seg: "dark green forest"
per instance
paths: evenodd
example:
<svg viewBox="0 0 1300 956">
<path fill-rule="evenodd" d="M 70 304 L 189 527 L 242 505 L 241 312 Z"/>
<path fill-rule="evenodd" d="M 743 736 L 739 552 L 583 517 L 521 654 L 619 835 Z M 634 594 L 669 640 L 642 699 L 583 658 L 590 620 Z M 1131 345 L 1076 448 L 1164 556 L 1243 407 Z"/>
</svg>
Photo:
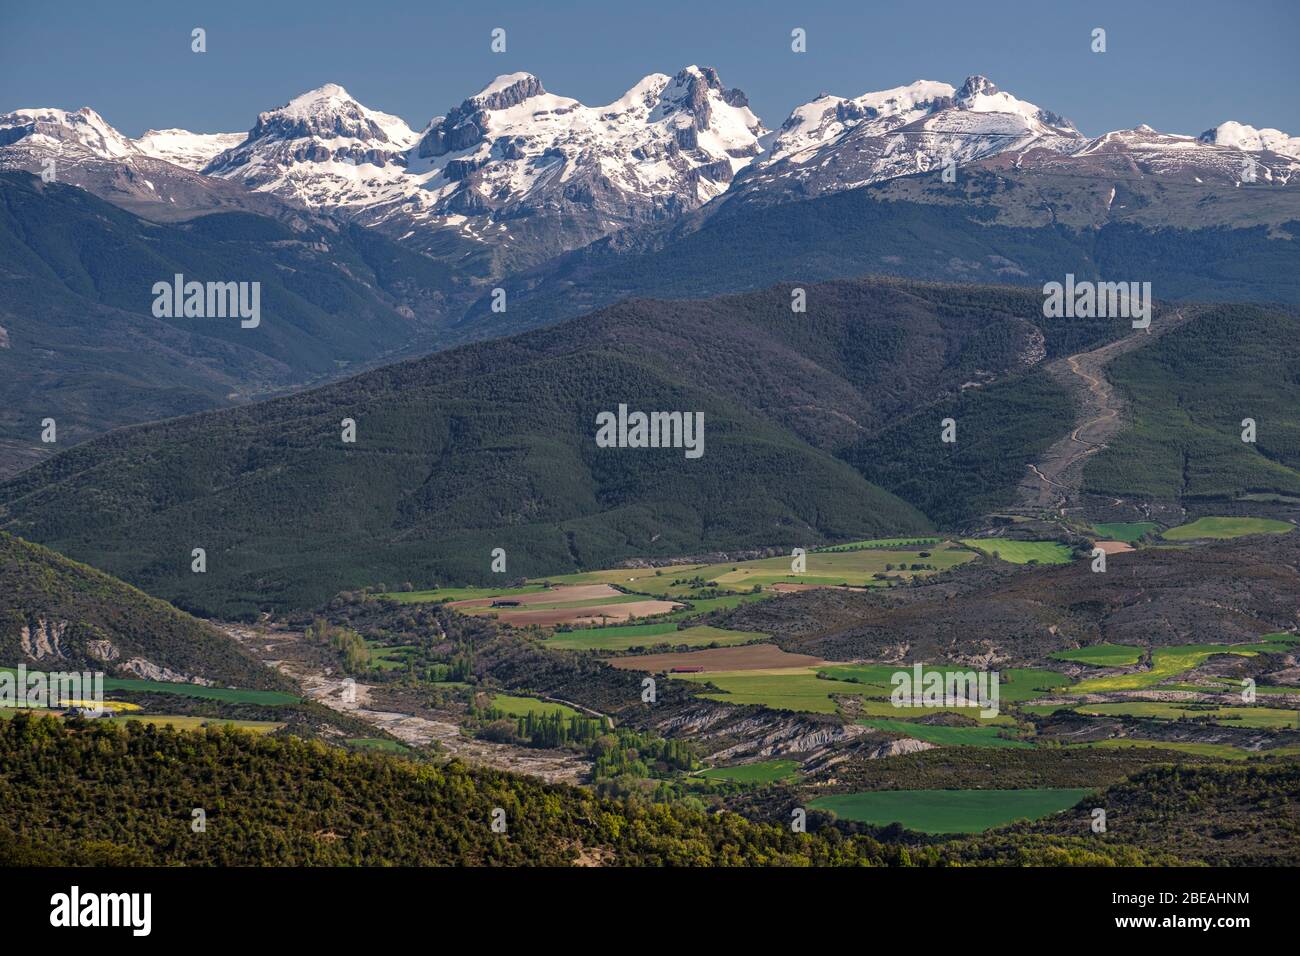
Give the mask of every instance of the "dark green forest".
<svg viewBox="0 0 1300 956">
<path fill-rule="evenodd" d="M 0 865 L 563 865 L 583 862 L 607 865 L 696 866 L 771 865 L 785 866 L 1003 864 L 1137 865 L 1175 861 L 1172 853 L 1074 837 L 958 841 L 955 847 L 893 844 L 823 826 L 814 833 L 796 834 L 787 826 L 753 822 L 735 813 L 706 814 L 686 807 L 604 799 L 578 789 L 451 763 L 441 768 L 378 754 L 355 754 L 296 738 L 261 738 L 229 729 L 184 733 L 140 724 L 118 727 L 21 715 L 0 723 Z M 192 831 L 193 809 L 206 813 L 206 832 Z M 492 821 L 496 808 L 504 811 L 506 833 L 493 832 Z"/>
<path fill-rule="evenodd" d="M 252 213 L 217 213 L 183 223 L 160 224 L 141 219 L 82 190 L 43 182 L 23 172 L 0 172 L 0 321 L 8 346 L 0 348 L 0 475 L 28 454 L 47 454 L 114 427 L 225 406 L 233 399 L 327 378 L 372 362 L 429 333 L 432 317 L 453 285 L 450 270 L 369 230 L 297 220 L 295 227 Z M 241 328 L 238 319 L 154 318 L 152 286 L 179 273 L 188 280 L 260 282 L 261 324 L 256 328 Z M 41 445 L 40 422 L 53 416 L 59 427 L 59 444 Z"/>
<path fill-rule="evenodd" d="M 995 209 L 889 200 L 890 182 L 811 199 L 772 205 L 725 203 L 701 224 L 696 218 L 636 243 L 617 237 L 599 241 L 513 280 L 512 327 L 524 328 L 570 318 L 626 297 L 685 298 L 738 292 L 780 281 L 803 284 L 868 274 L 972 283 L 1010 283 L 1036 287 L 1070 273 L 1081 279 L 1128 281 L 1136 277 L 1152 282 L 1155 297 L 1165 300 L 1300 302 L 1300 251 L 1294 241 L 1272 238 L 1268 228 L 1149 229 L 1132 223 L 1108 222 L 1096 229 L 1077 230 L 1064 226 L 1033 228 L 992 224 Z M 485 297 L 460 324 L 469 333 L 494 320 Z M 1300 222 L 1283 227 L 1292 236 L 1300 235 Z"/>
<path fill-rule="evenodd" d="M 916 505 L 933 507 L 935 486 L 948 487 L 957 472 L 975 500 L 992 502 L 1009 493 L 1026 456 L 1059 431 L 1058 398 L 1044 385 L 1029 423 L 1014 431 L 1004 421 L 1008 393 L 982 389 L 962 402 L 1001 401 L 1003 407 L 972 415 L 955 471 L 924 461 L 926 435 L 940 454 L 937 426 L 910 437 L 926 489 L 884 474 L 917 499 L 909 503 L 865 481 L 862 472 L 879 467 L 869 443 L 896 423 L 956 397 L 971 376 L 989 382 L 1017 374 L 1025 354 L 1040 346 L 1051 356 L 1118 335 L 1114 321 L 1044 321 L 1037 294 L 1005 287 L 975 288 L 866 280 L 810 287 L 807 314 L 791 313 L 789 288 L 693 303 L 628 302 L 583 320 L 380 369 L 315 391 L 253 406 L 123 430 L 81 446 L 0 486 L 0 524 L 17 533 L 93 563 L 188 610 L 221 615 L 315 606 L 340 590 L 380 581 L 488 582 L 491 549 L 506 548 L 510 576 L 528 576 L 604 566 L 630 555 L 687 554 L 720 548 L 805 544 L 930 530 L 934 523 Z M 702 410 L 706 421 L 704 457 L 688 460 L 681 449 L 600 449 L 594 443 L 596 413 L 622 404 L 636 410 Z M 207 573 L 190 573 L 191 548 L 208 550 Z M 357 421 L 357 442 L 342 442 L 342 419 Z M 855 446 L 861 472 L 841 460 Z"/>
<path fill-rule="evenodd" d="M 1129 425 L 1084 469 L 1087 489 L 1098 494 L 1166 499 L 1231 498 L 1254 492 L 1300 493 L 1300 315 L 1293 309 L 1268 309 L 1244 305 L 1222 305 L 1200 309 L 1194 321 L 1115 361 L 1107 372 L 1128 405 Z M 1243 419 L 1255 419 L 1257 435 L 1255 443 L 1242 442 Z"/>
</svg>

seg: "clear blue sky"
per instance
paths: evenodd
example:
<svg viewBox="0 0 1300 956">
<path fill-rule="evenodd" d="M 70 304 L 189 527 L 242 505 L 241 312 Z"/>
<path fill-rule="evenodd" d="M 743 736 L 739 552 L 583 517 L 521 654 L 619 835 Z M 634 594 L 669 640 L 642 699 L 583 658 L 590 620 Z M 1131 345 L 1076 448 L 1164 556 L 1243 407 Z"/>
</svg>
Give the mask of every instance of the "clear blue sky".
<svg viewBox="0 0 1300 956">
<path fill-rule="evenodd" d="M 1088 135 L 1145 123 L 1170 132 L 1197 133 L 1228 119 L 1300 133 L 1300 1 L 1262 0 L 1245 5 L 1225 0 L 1090 0 L 876 2 L 872 0 L 701 0 L 492 2 L 488 0 L 350 0 L 227 0 L 199 3 L 170 0 L 24 2 L 0 0 L 0 112 L 20 107 L 90 105 L 128 135 L 172 126 L 207 132 L 248 130 L 259 113 L 324 82 L 339 82 L 364 104 L 402 117 L 418 129 L 499 74 L 523 69 L 538 75 L 548 90 L 596 105 L 614 100 L 647 72 L 672 73 L 690 63 L 715 66 L 728 86 L 741 87 L 766 125 L 777 128 L 792 107 L 824 91 L 851 96 L 924 78 L 958 84 L 970 73 L 984 73 L 1005 90 L 1069 117 Z M 508 52 L 491 54 L 488 35 L 494 26 L 507 29 Z M 797 26 L 808 30 L 808 53 L 790 53 L 790 30 Z M 190 53 L 190 29 L 207 29 L 208 53 Z M 1106 28 L 1108 52 L 1090 53 L 1090 31 Z"/>
</svg>

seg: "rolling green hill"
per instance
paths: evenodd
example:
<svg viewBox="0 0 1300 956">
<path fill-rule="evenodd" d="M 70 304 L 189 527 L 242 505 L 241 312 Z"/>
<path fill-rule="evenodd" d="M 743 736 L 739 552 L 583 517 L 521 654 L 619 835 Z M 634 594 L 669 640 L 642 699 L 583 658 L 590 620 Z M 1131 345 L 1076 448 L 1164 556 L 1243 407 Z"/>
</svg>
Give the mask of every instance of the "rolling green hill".
<svg viewBox="0 0 1300 956">
<path fill-rule="evenodd" d="M 367 583 L 492 582 L 490 551 L 505 548 L 509 575 L 534 576 L 603 567 L 624 557 L 920 533 L 932 528 L 922 511 L 873 485 L 841 458 L 898 419 L 956 394 L 976 373 L 986 380 L 1017 376 L 1025 354 L 1040 348 L 1050 355 L 1116 334 L 1116 322 L 1043 321 L 1038 295 L 1004 287 L 966 288 L 872 280 L 810 287 L 808 315 L 792 314 L 788 288 L 692 303 L 627 302 L 580 321 L 380 369 L 316 391 L 241 408 L 122 430 L 76 448 L 0 486 L 0 526 L 108 570 L 191 611 L 249 615 L 255 608 L 313 606 L 339 590 Z M 998 418 L 970 411 L 969 449 L 954 459 L 940 443 L 935 415 L 929 445 L 912 453 L 924 487 L 906 490 L 922 508 L 936 500 L 935 486 L 955 481 L 990 503 L 1009 495 L 1027 454 L 1060 432 L 1059 415 L 1039 414 L 1014 430 L 979 426 Z M 596 414 L 618 408 L 701 411 L 706 423 L 704 456 L 687 459 L 682 449 L 609 449 L 595 446 Z M 191 573 L 190 553 L 197 546 L 208 552 L 207 573 Z M 357 422 L 357 442 L 341 442 L 340 421 Z M 983 388 L 963 406 L 1010 396 Z M 1036 404 L 1060 405 L 1039 382 Z"/>
<path fill-rule="evenodd" d="M 99 670 L 129 678 L 140 675 L 126 666 L 130 661 L 143 661 L 191 677 L 201 677 L 220 684 L 267 690 L 289 689 L 289 682 L 244 654 L 231 639 L 205 623 L 100 572 L 44 548 L 0 531 L 0 667 L 24 663 L 31 669 L 70 671 Z"/>
<path fill-rule="evenodd" d="M 1084 468 L 1086 490 L 1097 494 L 1165 499 L 1232 498 L 1255 492 L 1300 493 L 1300 315 L 1295 310 L 1227 304 L 1211 309 L 1147 346 L 1116 360 L 1106 371 L 1127 402 L 1128 426 Z M 1243 419 L 1255 419 L 1256 442 L 1242 441 Z"/>
</svg>

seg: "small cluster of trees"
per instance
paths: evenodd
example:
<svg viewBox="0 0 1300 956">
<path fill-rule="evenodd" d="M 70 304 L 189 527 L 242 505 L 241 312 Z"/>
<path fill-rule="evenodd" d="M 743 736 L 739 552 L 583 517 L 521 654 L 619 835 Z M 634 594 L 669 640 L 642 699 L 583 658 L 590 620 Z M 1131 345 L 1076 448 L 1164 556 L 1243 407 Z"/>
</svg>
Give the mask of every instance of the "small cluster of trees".
<svg viewBox="0 0 1300 956">
<path fill-rule="evenodd" d="M 340 656 L 343 669 L 350 673 L 364 672 L 371 668 L 371 656 L 369 648 L 361 634 L 349 628 L 333 625 L 321 618 L 316 618 L 306 628 L 304 633 L 308 641 L 328 647 Z"/>
</svg>

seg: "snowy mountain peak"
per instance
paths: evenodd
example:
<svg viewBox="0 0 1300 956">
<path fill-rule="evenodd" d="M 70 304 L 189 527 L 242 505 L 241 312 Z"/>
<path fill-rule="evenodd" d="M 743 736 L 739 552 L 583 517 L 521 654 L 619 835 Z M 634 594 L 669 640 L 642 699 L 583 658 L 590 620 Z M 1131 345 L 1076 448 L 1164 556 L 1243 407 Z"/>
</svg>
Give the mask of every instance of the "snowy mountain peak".
<svg viewBox="0 0 1300 956">
<path fill-rule="evenodd" d="M 249 136 L 249 140 L 271 137 L 287 140 L 316 138 L 353 140 L 377 147 L 387 146 L 393 149 L 405 149 L 415 141 L 415 135 L 401 118 L 369 109 L 352 98 L 341 85 L 329 83 L 295 97 L 282 107 L 261 113 Z"/>
<path fill-rule="evenodd" d="M 1252 126 L 1232 121 L 1228 121 L 1199 135 L 1198 142 L 1223 146 L 1253 152 L 1266 150 L 1290 157 L 1300 159 L 1300 137 L 1293 137 L 1277 129 L 1267 128 L 1258 129 Z"/>
<path fill-rule="evenodd" d="M 907 86 L 866 93 L 852 100 L 822 92 L 815 100 L 796 108 L 782 126 L 764 161 L 769 163 L 828 143 L 865 122 L 869 124 L 872 132 L 881 132 L 914 122 L 952 100 L 956 91 L 950 85 L 921 79 Z"/>
<path fill-rule="evenodd" d="M 967 78 L 955 98 L 959 103 L 972 101 L 976 96 L 995 96 L 1000 92 L 992 81 L 981 75 L 972 75 Z"/>
<path fill-rule="evenodd" d="M 538 78 L 527 72 L 517 72 L 498 76 L 477 93 L 470 97 L 462 104 L 462 108 L 472 106 L 484 110 L 492 110 L 507 109 L 518 104 L 531 97 L 545 95 L 546 92 Z"/>
<path fill-rule="evenodd" d="M 724 192 L 736 174 L 759 154 L 759 137 L 766 133 L 741 91 L 725 87 L 715 69 L 692 65 L 672 75 L 657 73 L 644 77 L 615 102 L 597 108 L 548 92 L 537 77 L 525 71 L 499 75 L 416 134 L 403 121 L 360 105 L 340 86 L 328 83 L 260 116 L 245 141 L 217 156 L 204 171 L 317 208 L 329 208 L 409 237 L 417 224 L 428 236 L 446 228 L 468 241 L 506 248 L 520 239 L 551 254 L 595 239 L 630 224 L 667 217 L 694 208 Z"/>
<path fill-rule="evenodd" d="M 181 129 L 150 130 L 134 141 L 134 145 L 144 155 L 199 172 L 218 155 L 241 144 L 246 139 L 247 133 L 195 133 Z"/>
<path fill-rule="evenodd" d="M 342 101 L 352 101 L 352 97 L 345 88 L 338 84 L 332 83 L 326 83 L 319 87 L 305 92 L 291 100 L 284 109 L 288 111 L 308 111 L 320 106 Z"/>
<path fill-rule="evenodd" d="M 725 191 L 736 173 L 759 153 L 758 138 L 766 133 L 741 91 L 726 88 L 716 70 L 692 64 L 672 75 L 657 72 L 643 77 L 618 99 L 602 106 L 588 106 L 577 100 L 547 92 L 538 78 L 526 72 L 501 75 L 443 116 L 433 118 L 408 156 L 408 180 L 401 183 L 401 193 L 376 207 L 376 221 L 415 219 L 452 227 L 470 240 L 510 246 L 524 214 L 555 224 L 545 230 L 553 250 L 572 247 L 628 225 L 690 210 Z"/>
<path fill-rule="evenodd" d="M 978 75 L 969 76 L 954 98 L 955 108 L 974 112 L 1011 114 L 1022 117 L 1032 122 L 1055 128 L 1059 132 L 1079 134 L 1073 124 L 1058 114 L 1043 109 L 1034 104 L 1019 99 L 998 89 L 988 78 Z"/>
<path fill-rule="evenodd" d="M 340 84 L 328 83 L 291 99 L 286 105 L 260 114 L 255 125 L 241 142 L 215 156 L 203 171 L 207 174 L 241 182 L 257 190 L 271 192 L 312 208 L 344 208 L 369 204 L 375 194 L 403 172 L 407 151 L 419 138 L 401 118 L 368 108 L 357 101 Z"/>
<path fill-rule="evenodd" d="M 25 141 L 29 148 L 85 153 L 94 158 L 116 160 L 131 156 L 135 151 L 131 141 L 108 123 L 90 107 L 83 107 L 75 112 L 52 108 L 20 109 L 0 117 L 0 146 Z"/>
<path fill-rule="evenodd" d="M 1067 119 L 999 90 L 986 76 L 972 75 L 957 89 L 945 83 L 926 80 L 849 99 L 824 94 L 793 111 L 762 160 L 747 170 L 735 188 L 738 193 L 765 201 L 775 197 L 798 198 L 859 187 L 895 177 L 925 172 L 950 162 L 961 164 L 1004 152 L 1023 152 L 1038 148 L 1067 154 L 1081 147 L 1086 141 Z"/>
</svg>

